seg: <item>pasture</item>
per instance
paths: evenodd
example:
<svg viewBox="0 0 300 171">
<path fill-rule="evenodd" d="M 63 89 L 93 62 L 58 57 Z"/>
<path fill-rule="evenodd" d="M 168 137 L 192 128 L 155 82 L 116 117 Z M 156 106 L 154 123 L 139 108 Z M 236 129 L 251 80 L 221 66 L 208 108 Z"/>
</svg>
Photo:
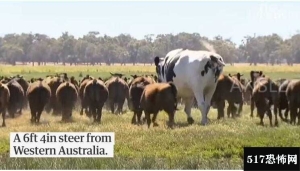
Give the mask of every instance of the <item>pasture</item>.
<svg viewBox="0 0 300 171">
<path fill-rule="evenodd" d="M 175 115 L 175 130 L 167 129 L 167 124 L 168 116 L 162 111 L 158 116 L 158 127 L 148 129 L 146 125 L 141 126 L 131 125 L 131 118 L 133 114 L 125 105 L 126 114 L 116 116 L 104 109 L 102 124 L 95 124 L 88 118 L 84 115 L 80 116 L 77 108 L 73 115 L 74 122 L 70 123 L 60 123 L 61 116 L 53 116 L 44 112 L 41 116 L 41 124 L 37 125 L 30 124 L 30 114 L 28 109 L 20 116 L 14 119 L 8 118 L 6 124 L 6 128 L 1 128 L 0 137 L 0 169 L 243 169 L 243 146 L 300 146 L 300 127 L 290 125 L 279 120 L 279 127 L 270 127 L 267 116 L 265 119 L 265 126 L 258 126 L 259 121 L 258 117 L 250 118 L 250 110 L 249 106 L 245 105 L 242 113 L 242 117 L 235 119 L 228 119 L 226 114 L 225 119 L 217 120 L 217 113 L 216 109 L 211 109 L 209 114 L 210 122 L 208 126 L 200 126 L 200 111 L 196 109 L 192 109 L 192 115 L 196 122 L 191 126 L 187 124 L 186 116 L 181 105 L 179 110 Z M 28 158 L 23 159 L 19 158 L 9 158 L 9 132 L 28 131 L 40 132 L 45 131 L 68 132 L 83 132 L 87 131 L 92 132 L 115 132 L 115 157 L 111 159 L 95 158 L 36 158 L 32 159 Z M 134 66 L 129 65 L 125 66 L 22 66 L 12 66 L 0 65 L 0 75 L 6 76 L 19 74 L 24 76 L 28 80 L 32 77 L 44 77 L 48 74 L 66 72 L 77 79 L 81 79 L 79 75 L 85 76 L 87 74 L 94 76 L 108 77 L 110 72 L 115 72 L 122 73 L 128 76 L 132 74 L 154 74 L 155 70 L 154 66 L 144 66 L 140 65 Z M 265 75 L 274 79 L 283 78 L 300 78 L 300 65 L 288 66 L 284 65 L 278 66 L 268 66 L 264 65 L 250 66 L 247 64 L 235 64 L 235 66 L 225 66 L 225 74 L 241 72 L 248 80 L 250 70 L 262 70 Z M 253 114 L 256 116 L 256 109 Z"/>
</svg>

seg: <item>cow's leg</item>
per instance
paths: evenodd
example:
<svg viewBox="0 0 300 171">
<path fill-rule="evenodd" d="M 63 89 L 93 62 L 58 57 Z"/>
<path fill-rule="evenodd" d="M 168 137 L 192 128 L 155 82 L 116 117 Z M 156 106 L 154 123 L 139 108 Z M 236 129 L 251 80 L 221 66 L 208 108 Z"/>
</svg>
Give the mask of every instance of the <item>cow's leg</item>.
<svg viewBox="0 0 300 171">
<path fill-rule="evenodd" d="M 168 125 L 172 130 L 174 127 L 174 117 L 175 111 L 173 112 L 169 112 L 169 121 Z"/>
<path fill-rule="evenodd" d="M 97 116 L 98 114 L 97 122 L 100 123 L 101 123 L 102 113 L 102 107 L 98 107 L 97 110 Z"/>
<path fill-rule="evenodd" d="M 123 112 L 123 105 L 125 101 L 125 99 L 123 100 L 118 102 L 118 106 L 117 110 L 119 115 L 121 115 Z"/>
<path fill-rule="evenodd" d="M 157 122 L 156 123 L 157 114 L 158 116 L 158 112 L 159 111 L 155 112 L 154 111 L 152 119 L 153 127 L 155 127 L 159 126 Z"/>
<path fill-rule="evenodd" d="M 269 118 L 270 126 L 273 126 L 272 121 L 272 114 L 271 109 L 270 110 L 268 107 L 267 114 Z"/>
<path fill-rule="evenodd" d="M 35 110 L 31 110 L 31 123 L 34 123 L 36 119 L 36 111 Z"/>
<path fill-rule="evenodd" d="M 83 107 L 81 107 L 80 114 L 81 115 L 83 115 Z"/>
<path fill-rule="evenodd" d="M 193 102 L 193 96 L 192 98 L 188 98 L 184 99 L 185 105 L 184 112 L 185 112 L 187 116 L 187 120 L 189 124 L 193 124 L 194 122 L 194 120 L 191 115 L 191 110 Z"/>
<path fill-rule="evenodd" d="M 135 110 L 132 118 L 131 124 L 136 124 L 137 123 L 136 119 L 137 113 Z"/>
<path fill-rule="evenodd" d="M 280 119 L 283 121 L 285 121 L 285 118 L 284 120 L 282 112 L 283 108 L 281 104 L 279 104 L 278 110 Z"/>
<path fill-rule="evenodd" d="M 290 120 L 291 124 L 295 125 L 296 123 L 296 117 L 298 110 L 298 109 L 294 103 L 293 104 L 292 106 L 291 104 L 290 110 L 291 118 L 291 122 Z"/>
<path fill-rule="evenodd" d="M 300 109 L 299 112 L 297 108 L 298 123 L 299 126 L 300 124 Z"/>
<path fill-rule="evenodd" d="M 230 118 L 231 111 L 231 107 L 230 103 L 228 103 L 227 110 L 227 117 Z"/>
<path fill-rule="evenodd" d="M 232 118 L 235 118 L 237 115 L 237 108 L 234 103 L 233 103 L 231 107 L 231 112 Z"/>
<path fill-rule="evenodd" d="M 200 94 L 195 95 L 197 101 L 198 107 L 201 113 L 202 117 L 201 124 L 206 124 L 207 120 L 206 111 L 207 111 L 206 106 L 204 99 L 203 92 L 199 92 L 201 93 L 197 92 Z"/>
<path fill-rule="evenodd" d="M 150 117 L 150 113 L 149 113 L 145 111 L 145 118 L 147 122 L 148 128 L 150 128 L 151 121 Z"/>
<path fill-rule="evenodd" d="M 109 101 L 110 111 L 111 109 L 112 114 L 115 114 L 115 106 L 114 101 L 110 100 L 112 101 Z"/>
<path fill-rule="evenodd" d="M 22 115 L 22 111 L 25 103 L 25 99 L 21 100 L 19 108 L 18 114 Z"/>
<path fill-rule="evenodd" d="M 253 118 L 253 112 L 255 107 L 254 100 L 251 96 L 251 102 L 250 100 L 251 105 L 250 103 L 251 107 L 250 112 L 250 117 Z"/>
<path fill-rule="evenodd" d="M 217 119 L 225 118 L 224 117 L 224 112 L 225 104 L 225 100 L 221 100 L 217 102 L 218 115 Z"/>
<path fill-rule="evenodd" d="M 230 118 L 230 115 L 231 113 L 233 118 L 232 108 L 232 104 L 230 103 L 228 103 L 227 112 L 227 117 Z"/>
<path fill-rule="evenodd" d="M 275 126 L 278 126 L 278 116 L 277 116 L 277 113 L 278 113 L 278 104 L 276 103 L 273 104 L 273 112 L 275 117 Z M 268 107 L 271 108 L 271 107 Z M 270 105 L 271 106 L 271 105 Z M 270 109 L 271 110 L 271 109 Z M 272 114 L 272 113 L 271 113 Z"/>
<path fill-rule="evenodd" d="M 93 119 L 95 123 L 97 119 L 97 114 L 94 106 L 90 106 L 89 111 L 90 115 L 93 116 Z"/>
<path fill-rule="evenodd" d="M 140 126 L 142 123 L 141 117 L 142 117 L 143 110 L 141 110 L 139 109 L 137 113 L 137 121 Z"/>
<path fill-rule="evenodd" d="M 244 103 L 242 102 L 240 102 L 239 105 L 237 116 L 240 117 L 241 115 L 242 110 L 243 112 L 243 107 Z"/>
<path fill-rule="evenodd" d="M 39 110 L 39 112 L 37 114 L 36 122 L 39 123 L 40 121 L 40 117 L 42 113 L 43 110 Z"/>
<path fill-rule="evenodd" d="M 288 119 L 289 107 L 287 107 L 284 114 L 286 122 Z"/>
<path fill-rule="evenodd" d="M 202 112 L 203 110 L 202 116 L 201 125 L 205 125 L 207 124 L 208 116 L 209 110 L 210 112 L 211 100 L 215 90 L 209 89 L 211 90 L 207 91 L 205 97 L 202 95 L 204 93 L 200 93 L 202 96 L 197 97 L 200 98 L 200 102 L 201 102 L 199 106 L 201 107 L 202 105 Z M 203 103 L 201 100 L 205 101 L 204 102 L 204 106 Z M 198 99 L 197 100 L 198 102 Z"/>
<path fill-rule="evenodd" d="M 257 108 L 257 112 L 260 118 L 260 125 L 264 126 L 264 121 L 263 123 L 264 116 L 266 111 L 260 107 L 261 108 Z"/>
</svg>

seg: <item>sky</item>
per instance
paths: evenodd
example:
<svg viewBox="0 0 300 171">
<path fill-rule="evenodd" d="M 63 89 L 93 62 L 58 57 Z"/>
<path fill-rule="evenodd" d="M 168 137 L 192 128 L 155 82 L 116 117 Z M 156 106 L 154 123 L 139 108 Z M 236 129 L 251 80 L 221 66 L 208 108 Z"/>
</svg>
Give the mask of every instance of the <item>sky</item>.
<svg viewBox="0 0 300 171">
<path fill-rule="evenodd" d="M 244 36 L 249 35 L 268 35 L 273 33 L 277 33 L 284 38 L 289 38 L 300 29 L 300 2 L 205 2 L 150 2 L 94 2 L 0 2 L 0 36 L 10 33 L 41 33 L 56 38 L 66 31 L 78 38 L 86 34 L 90 31 L 97 31 L 102 35 L 116 36 L 122 33 L 129 34 L 138 39 L 142 39 L 146 34 L 166 34 L 171 33 L 176 34 L 181 32 L 196 33 L 211 38 L 215 36 L 220 35 L 225 38 L 231 38 L 235 43 L 240 44 Z"/>
</svg>

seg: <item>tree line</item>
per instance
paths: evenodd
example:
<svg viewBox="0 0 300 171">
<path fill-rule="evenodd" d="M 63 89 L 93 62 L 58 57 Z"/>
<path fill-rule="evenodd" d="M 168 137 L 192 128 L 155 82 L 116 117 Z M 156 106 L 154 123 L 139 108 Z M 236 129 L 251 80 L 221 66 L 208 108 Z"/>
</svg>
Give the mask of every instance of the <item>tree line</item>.
<svg viewBox="0 0 300 171">
<path fill-rule="evenodd" d="M 214 47 L 215 51 L 223 57 L 226 63 L 231 64 L 245 62 L 255 65 L 258 63 L 263 63 L 272 65 L 277 64 L 286 63 L 290 65 L 300 62 L 300 34 L 295 34 L 290 38 L 285 40 L 277 34 L 273 34 L 264 36 L 244 36 L 245 40 L 239 45 L 234 44 L 230 39 L 226 39 L 221 36 L 217 36 L 212 39 L 202 36 L 198 33 L 180 33 L 175 35 L 171 34 L 160 34 L 156 36 L 152 34 L 146 35 L 143 39 L 139 40 L 128 34 L 121 34 L 115 37 L 103 35 L 96 31 L 92 31 L 77 39 L 72 35 L 67 32 L 62 33 L 60 37 L 56 39 L 43 34 L 35 33 L 7 34 L 0 38 L 0 61 L 3 63 L 14 65 L 18 62 L 26 63 L 30 62 L 42 65 L 49 62 L 75 65 L 82 64 L 90 65 L 101 64 L 113 65 L 115 63 L 120 63 L 123 65 L 141 63 L 145 64 L 149 63 L 153 64 L 153 58 L 156 56 L 164 57 L 168 51 L 178 48 L 185 48 L 193 50 L 207 50 L 202 42 L 205 41 Z"/>
</svg>

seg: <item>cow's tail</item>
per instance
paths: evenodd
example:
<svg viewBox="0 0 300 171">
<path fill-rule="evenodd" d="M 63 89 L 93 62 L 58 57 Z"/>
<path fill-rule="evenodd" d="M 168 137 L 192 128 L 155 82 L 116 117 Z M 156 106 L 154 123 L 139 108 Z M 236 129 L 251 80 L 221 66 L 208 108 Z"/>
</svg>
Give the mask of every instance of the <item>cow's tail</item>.
<svg viewBox="0 0 300 171">
<path fill-rule="evenodd" d="M 96 87 L 97 83 L 97 79 L 95 78 L 94 77 L 92 84 L 93 85 L 92 90 L 93 88 L 92 92 L 91 96 L 92 96 L 93 101 L 98 102 L 99 102 L 100 98 L 99 96 L 100 92 L 98 91 L 101 91 L 102 86 L 100 84 L 97 86 Z"/>
<path fill-rule="evenodd" d="M 172 93 L 174 97 L 175 102 L 174 106 L 176 110 L 178 110 L 177 105 L 177 89 L 174 83 L 173 82 L 169 82 L 169 84 L 171 88 Z"/>
<path fill-rule="evenodd" d="M 42 105 L 46 105 L 49 101 L 51 96 L 51 92 L 48 91 L 47 88 L 44 87 L 42 81 L 40 81 L 39 86 L 40 91 L 39 94 L 40 101 L 43 101 L 44 104 Z"/>
</svg>

